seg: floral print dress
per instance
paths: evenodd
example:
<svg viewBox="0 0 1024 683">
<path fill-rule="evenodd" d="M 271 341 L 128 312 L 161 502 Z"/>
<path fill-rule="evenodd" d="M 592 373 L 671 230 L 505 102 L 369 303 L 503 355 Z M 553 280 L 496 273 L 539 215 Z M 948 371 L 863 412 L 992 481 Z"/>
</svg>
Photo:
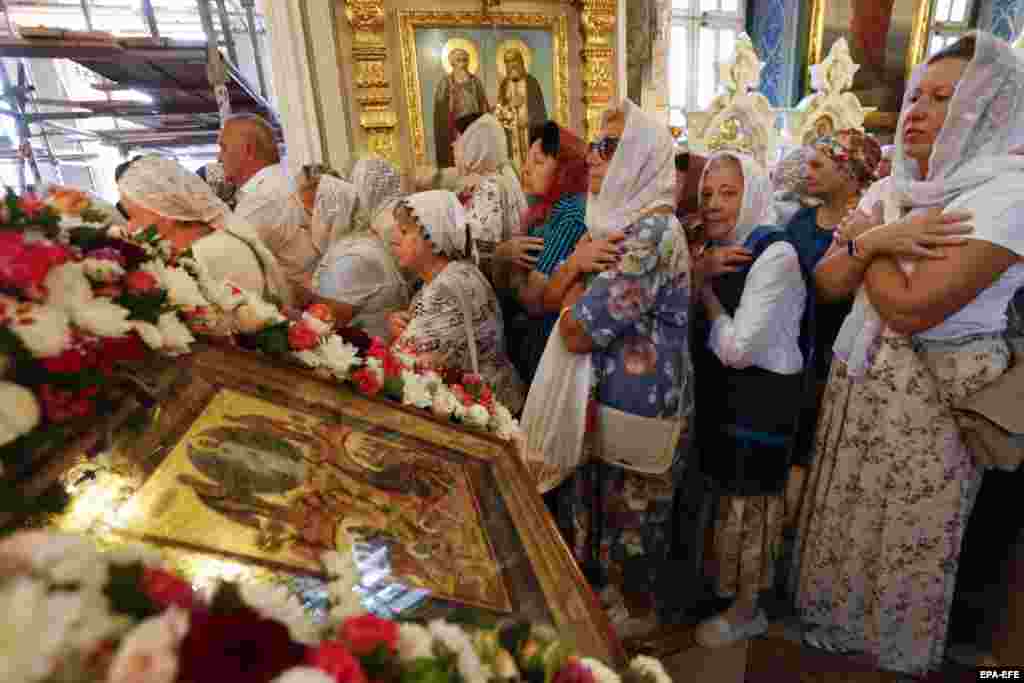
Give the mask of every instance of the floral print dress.
<svg viewBox="0 0 1024 683">
<path fill-rule="evenodd" d="M 687 250 L 685 235 L 674 216 L 658 214 L 646 216 L 625 230 L 624 251 L 618 267 L 596 276 L 572 311 L 594 342 L 592 356 L 594 372 L 593 401 L 639 416 L 676 419 L 683 401 L 682 415 L 687 416 L 692 402 L 692 370 L 689 353 L 690 285 L 688 266 L 673 271 L 670 267 L 679 249 Z M 594 459 L 577 469 L 564 486 L 558 506 L 559 522 L 589 580 L 597 587 L 610 587 L 602 594 L 609 609 L 621 609 L 621 587 L 628 583 L 631 590 L 650 593 L 659 561 L 666 559 L 671 539 L 671 512 L 676 480 L 684 459 L 677 455 L 676 464 L 662 475 L 645 475 Z M 688 443 L 685 429 L 677 448 L 681 453 Z"/>
</svg>

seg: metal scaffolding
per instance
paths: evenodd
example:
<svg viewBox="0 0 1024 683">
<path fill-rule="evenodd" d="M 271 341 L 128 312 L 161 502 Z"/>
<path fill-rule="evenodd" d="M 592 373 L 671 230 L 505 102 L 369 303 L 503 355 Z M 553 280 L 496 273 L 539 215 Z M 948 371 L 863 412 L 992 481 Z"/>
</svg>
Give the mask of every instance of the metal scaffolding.
<svg viewBox="0 0 1024 683">
<path fill-rule="evenodd" d="M 9 37 L 0 38 L 0 57 L 18 64 L 16 86 L 4 63 L 0 61 L 0 79 L 7 107 L 0 107 L 0 115 L 13 118 L 18 135 L 17 162 L 19 182 L 23 191 L 29 186 L 27 171 L 31 171 L 35 184 L 43 183 L 38 158 L 53 166 L 58 182 L 63 182 L 60 167 L 63 162 L 79 164 L 95 155 L 56 152 L 50 139 L 53 134 L 72 142 L 98 142 L 118 148 L 122 155 L 135 148 L 167 153 L 174 148 L 216 144 L 222 116 L 234 109 L 262 113 L 276 123 L 276 117 L 267 99 L 267 89 L 253 0 L 241 0 L 241 12 L 235 11 L 236 23 L 244 27 L 254 51 L 258 88 L 248 82 L 239 68 L 238 53 L 232 29 L 232 20 L 226 0 L 195 0 L 207 41 L 178 41 L 161 36 L 152 0 L 137 0 L 149 33 L 148 37 L 119 38 L 95 32 L 93 0 L 81 0 L 80 7 L 87 33 L 56 29 L 34 32 L 28 37 L 18 37 L 5 0 L 0 0 L 0 12 L 4 13 Z M 85 100 L 37 98 L 27 61 L 33 58 L 70 59 L 100 75 L 105 81 L 94 85 L 104 99 Z M 85 130 L 66 123 L 93 118 L 109 118 L 114 126 L 109 130 Z M 113 96 L 125 90 L 137 91 L 152 97 L 152 103 L 120 101 Z M 221 31 L 215 28 L 212 6 L 215 2 Z M 11 153 L 0 153 L 0 161 L 10 161 Z M 42 144 L 38 151 L 32 145 L 34 138 Z M 218 47 L 223 44 L 229 54 L 223 55 Z"/>
</svg>

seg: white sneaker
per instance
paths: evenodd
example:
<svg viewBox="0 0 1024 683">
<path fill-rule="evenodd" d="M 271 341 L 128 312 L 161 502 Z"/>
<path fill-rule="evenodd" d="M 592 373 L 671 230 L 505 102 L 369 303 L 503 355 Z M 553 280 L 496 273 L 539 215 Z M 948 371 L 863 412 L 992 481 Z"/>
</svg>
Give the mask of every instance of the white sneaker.
<svg viewBox="0 0 1024 683">
<path fill-rule="evenodd" d="M 763 635 L 768 629 L 768 622 L 765 614 L 760 608 L 754 618 L 735 624 L 721 615 L 713 617 L 703 622 L 698 626 L 695 634 L 697 643 L 704 647 L 713 649 L 724 647 L 746 640 Z"/>
</svg>

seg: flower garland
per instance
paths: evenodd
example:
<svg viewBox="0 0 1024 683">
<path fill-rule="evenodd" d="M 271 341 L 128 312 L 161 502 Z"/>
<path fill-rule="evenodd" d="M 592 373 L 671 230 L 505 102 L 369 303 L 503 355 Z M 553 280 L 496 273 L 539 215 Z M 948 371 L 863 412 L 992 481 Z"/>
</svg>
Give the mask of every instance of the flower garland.
<svg viewBox="0 0 1024 683">
<path fill-rule="evenodd" d="M 42 205 L 35 198 L 14 198 L 9 191 L 6 205 L 20 207 L 13 229 L 0 230 L 0 379 L 0 456 L 0 468 L 23 465 L 37 448 L 60 441 L 75 425 L 105 409 L 103 387 L 108 384 L 116 363 L 142 361 L 151 351 L 174 356 L 188 353 L 197 336 L 286 358 L 338 383 L 347 383 L 365 395 L 383 397 L 509 440 L 519 435 L 519 427 L 509 410 L 495 400 L 490 387 L 477 375 L 455 371 L 438 372 L 352 327 L 336 331 L 329 308 L 316 304 L 289 319 L 277 306 L 226 281 L 214 281 L 188 252 L 175 258 L 154 227 L 129 236 L 122 228 L 100 229 L 80 226 L 62 231 L 57 241 L 30 232 L 29 216 L 54 215 L 54 203 Z"/>
<path fill-rule="evenodd" d="M 518 622 L 472 627 L 439 620 L 423 623 L 389 621 L 364 612 L 358 599 L 352 600 L 352 582 L 341 579 L 332 584 L 333 589 L 348 589 L 349 595 L 334 603 L 328 623 L 318 627 L 309 620 L 296 598 L 284 588 L 222 584 L 209 601 L 196 594 L 189 583 L 161 566 L 159 556 L 146 549 L 128 547 L 101 554 L 87 537 L 24 530 L 0 543 L 0 607 L 7 617 L 0 638 L 0 680 L 12 683 L 34 683 L 49 680 L 118 683 L 197 683 L 204 681 L 267 683 L 485 683 L 522 680 L 531 683 L 672 683 L 661 664 L 650 657 L 636 657 L 622 677 L 600 661 L 576 657 L 551 628 Z M 329 572 L 352 572 L 336 552 L 324 557 Z"/>
</svg>

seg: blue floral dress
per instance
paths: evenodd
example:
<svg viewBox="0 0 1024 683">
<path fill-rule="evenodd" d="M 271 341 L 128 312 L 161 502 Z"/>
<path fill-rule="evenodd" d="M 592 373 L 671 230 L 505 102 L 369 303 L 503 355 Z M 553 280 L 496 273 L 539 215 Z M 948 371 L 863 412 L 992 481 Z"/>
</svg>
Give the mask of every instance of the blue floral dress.
<svg viewBox="0 0 1024 683">
<path fill-rule="evenodd" d="M 692 385 L 688 341 L 690 313 L 690 273 L 686 259 L 682 268 L 670 269 L 678 249 L 687 250 L 685 235 L 673 215 L 649 215 L 626 229 L 619 266 L 595 277 L 572 311 L 596 344 L 592 354 L 594 372 L 593 401 L 643 417 L 673 418 L 678 414 L 680 401 L 684 401 L 684 416 L 692 404 Z M 628 584 L 631 592 L 651 594 L 659 562 L 667 558 L 671 538 L 672 502 L 677 480 L 685 458 L 677 457 L 675 465 L 662 475 L 645 475 L 592 459 L 573 474 L 562 489 L 558 507 L 559 523 L 585 573 L 596 588 L 611 587 L 601 594 L 607 606 L 615 610 L 622 586 Z M 688 442 L 684 431 L 678 449 L 685 450 Z"/>
</svg>

